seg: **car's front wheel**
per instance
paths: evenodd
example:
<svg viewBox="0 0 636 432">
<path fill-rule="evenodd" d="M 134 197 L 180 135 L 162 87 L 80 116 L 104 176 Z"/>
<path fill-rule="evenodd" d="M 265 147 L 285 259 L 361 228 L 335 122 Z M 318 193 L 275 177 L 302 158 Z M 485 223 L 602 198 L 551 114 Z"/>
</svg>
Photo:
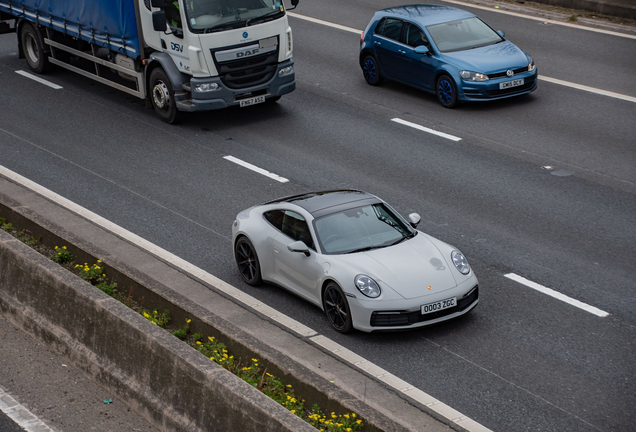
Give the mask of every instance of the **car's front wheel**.
<svg viewBox="0 0 636 432">
<path fill-rule="evenodd" d="M 457 92 L 455 84 L 453 80 L 450 76 L 446 75 L 442 75 L 437 79 L 436 92 L 439 101 L 443 106 L 447 108 L 451 108 L 455 106 L 457 102 Z"/>
<path fill-rule="evenodd" d="M 323 306 L 328 319 L 335 330 L 341 333 L 347 333 L 353 330 L 352 319 L 349 306 L 345 296 L 341 288 L 334 282 L 329 282 L 325 289 L 323 297 Z"/>
<path fill-rule="evenodd" d="M 235 259 L 240 273 L 244 281 L 248 284 L 254 286 L 258 285 L 262 282 L 260 266 L 257 254 L 253 245 L 250 240 L 245 237 L 242 237 L 237 240 L 235 247 Z"/>
<path fill-rule="evenodd" d="M 383 78 L 380 74 L 377 63 L 376 59 L 371 55 L 367 55 L 364 59 L 362 64 L 362 68 L 364 77 L 368 84 L 375 86 L 379 85 L 383 82 Z"/>
</svg>

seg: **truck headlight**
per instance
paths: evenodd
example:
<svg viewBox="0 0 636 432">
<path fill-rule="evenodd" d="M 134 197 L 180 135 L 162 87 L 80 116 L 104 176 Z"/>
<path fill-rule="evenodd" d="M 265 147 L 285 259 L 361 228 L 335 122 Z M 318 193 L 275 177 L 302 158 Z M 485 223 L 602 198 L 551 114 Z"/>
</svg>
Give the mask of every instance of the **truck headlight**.
<svg viewBox="0 0 636 432">
<path fill-rule="evenodd" d="M 480 82 L 489 80 L 489 77 L 485 74 L 469 71 L 463 70 L 459 72 L 459 73 L 462 79 L 468 81 L 476 81 Z"/>
<path fill-rule="evenodd" d="M 293 66 L 286 66 L 288 67 L 281 68 L 278 73 L 278 76 L 281 77 L 289 75 L 294 73 L 294 69 Z"/>
<path fill-rule="evenodd" d="M 217 83 L 204 83 L 200 84 L 195 84 L 194 86 L 194 90 L 198 92 L 205 92 L 214 91 L 219 89 L 219 84 Z"/>
</svg>

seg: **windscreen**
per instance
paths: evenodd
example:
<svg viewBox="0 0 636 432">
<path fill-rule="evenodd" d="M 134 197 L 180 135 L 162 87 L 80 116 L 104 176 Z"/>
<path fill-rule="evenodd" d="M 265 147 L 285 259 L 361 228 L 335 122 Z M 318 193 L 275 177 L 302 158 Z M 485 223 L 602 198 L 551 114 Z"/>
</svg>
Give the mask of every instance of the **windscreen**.
<svg viewBox="0 0 636 432">
<path fill-rule="evenodd" d="M 351 253 L 380 248 L 395 244 L 415 234 L 406 223 L 385 204 L 380 203 L 346 210 L 324 216 L 314 221 L 315 231 L 324 253 L 331 254 Z"/>
<path fill-rule="evenodd" d="M 494 44 L 504 40 L 500 35 L 478 18 L 474 17 L 466 19 L 439 24 L 428 26 L 427 29 L 440 52 L 448 52 L 465 50 Z"/>
<path fill-rule="evenodd" d="M 186 7 L 186 13 L 190 28 L 195 32 L 204 33 L 248 26 L 279 18 L 284 15 L 284 8 L 281 0 L 184 0 Z"/>
</svg>

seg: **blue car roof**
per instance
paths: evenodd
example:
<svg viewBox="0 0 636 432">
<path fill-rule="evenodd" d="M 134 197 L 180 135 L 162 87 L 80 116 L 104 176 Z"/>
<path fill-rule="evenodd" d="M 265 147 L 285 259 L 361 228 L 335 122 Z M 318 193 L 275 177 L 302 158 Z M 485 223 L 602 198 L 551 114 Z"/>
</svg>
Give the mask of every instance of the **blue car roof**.
<svg viewBox="0 0 636 432">
<path fill-rule="evenodd" d="M 425 4 L 417 4 L 386 8 L 376 13 L 381 16 L 393 16 L 408 19 L 424 27 L 436 24 L 474 17 L 475 15 L 467 11 L 448 6 Z"/>
</svg>

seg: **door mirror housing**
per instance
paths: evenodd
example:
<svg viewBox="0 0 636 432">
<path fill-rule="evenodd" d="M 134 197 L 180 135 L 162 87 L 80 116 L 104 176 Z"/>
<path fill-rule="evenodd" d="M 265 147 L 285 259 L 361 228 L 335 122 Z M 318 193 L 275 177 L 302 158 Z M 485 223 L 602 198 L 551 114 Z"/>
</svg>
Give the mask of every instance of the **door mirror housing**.
<svg viewBox="0 0 636 432">
<path fill-rule="evenodd" d="M 498 30 L 497 32 L 502 38 L 505 37 L 505 32 L 501 30 Z"/>
<path fill-rule="evenodd" d="M 420 215 L 417 213 L 412 213 L 408 215 L 408 220 L 410 224 L 414 229 L 417 228 L 418 224 L 420 223 L 421 219 Z"/>
<path fill-rule="evenodd" d="M 417 54 L 427 54 L 430 52 L 429 50 L 426 46 L 422 45 L 415 47 L 414 52 Z"/>
<path fill-rule="evenodd" d="M 292 10 L 296 8 L 299 3 L 299 0 L 291 0 L 291 3 L 293 7 L 286 10 Z"/>
<path fill-rule="evenodd" d="M 302 241 L 297 241 L 288 245 L 287 247 L 289 251 L 294 252 L 304 253 L 307 256 L 311 255 L 308 246 Z"/>
<path fill-rule="evenodd" d="M 165 11 L 161 10 L 163 11 L 156 11 L 152 12 L 152 15 L 153 29 L 158 32 L 163 32 L 167 31 L 167 21 Z"/>
</svg>

